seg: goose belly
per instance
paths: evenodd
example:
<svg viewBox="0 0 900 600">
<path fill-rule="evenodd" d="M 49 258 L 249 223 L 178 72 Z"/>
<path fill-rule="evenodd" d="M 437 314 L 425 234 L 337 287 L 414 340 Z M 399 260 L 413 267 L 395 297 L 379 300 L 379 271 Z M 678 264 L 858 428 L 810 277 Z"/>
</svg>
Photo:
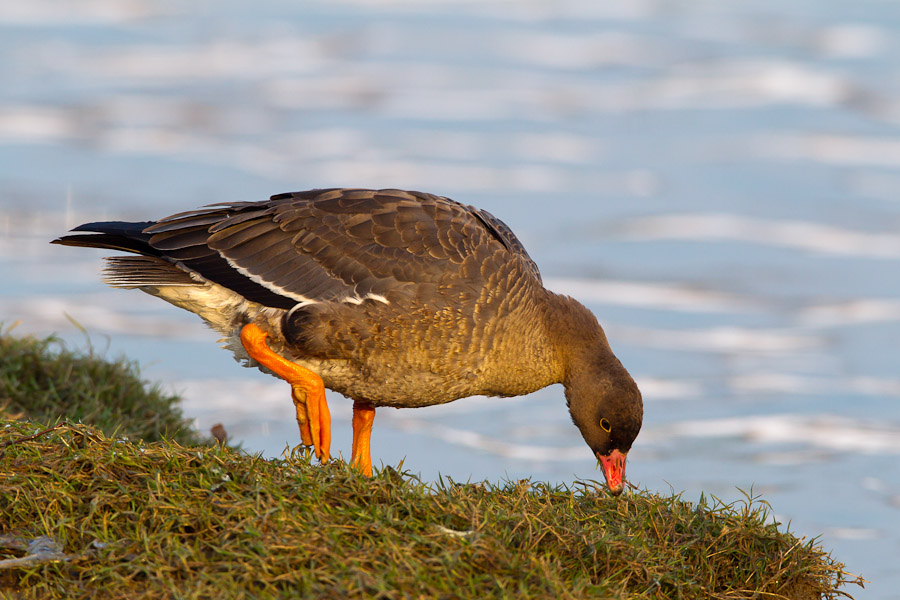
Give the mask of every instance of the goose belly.
<svg viewBox="0 0 900 600">
<path fill-rule="evenodd" d="M 226 288 L 211 282 L 204 282 L 193 285 L 151 286 L 140 286 L 141 291 L 157 297 L 201 317 L 205 323 L 224 337 L 218 340 L 221 346 L 232 353 L 236 361 L 245 366 L 259 366 L 256 362 L 248 356 L 240 340 L 240 331 L 244 324 L 262 319 L 268 322 L 278 323 L 285 310 L 267 307 L 248 300 Z"/>
</svg>

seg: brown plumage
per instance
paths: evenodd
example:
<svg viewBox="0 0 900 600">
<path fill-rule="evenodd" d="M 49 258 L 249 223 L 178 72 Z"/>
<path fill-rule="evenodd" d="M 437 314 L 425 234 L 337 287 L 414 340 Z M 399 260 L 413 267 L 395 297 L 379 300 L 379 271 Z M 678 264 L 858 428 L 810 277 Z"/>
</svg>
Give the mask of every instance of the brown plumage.
<svg viewBox="0 0 900 600">
<path fill-rule="evenodd" d="M 564 383 L 571 417 L 602 464 L 612 491 L 621 492 L 625 457 L 641 426 L 642 406 L 639 390 L 612 352 L 597 319 L 577 301 L 545 290 L 537 267 L 509 228 L 487 212 L 430 194 L 392 190 L 331 189 L 281 194 L 263 202 L 223 203 L 145 223 L 88 223 L 73 230 L 81 233 L 64 236 L 53 243 L 117 249 L 136 254 L 109 258 L 104 278 L 110 285 L 139 288 L 198 314 L 226 337 L 226 344 L 241 361 L 280 372 L 266 361 L 269 350 L 320 377 L 325 386 L 354 399 L 359 407 L 422 407 L 472 395 L 507 396 L 526 394 L 553 383 Z M 248 324 L 257 326 L 268 343 L 254 350 L 239 336 Z M 301 427 L 306 414 L 303 387 L 291 379 Z"/>
</svg>

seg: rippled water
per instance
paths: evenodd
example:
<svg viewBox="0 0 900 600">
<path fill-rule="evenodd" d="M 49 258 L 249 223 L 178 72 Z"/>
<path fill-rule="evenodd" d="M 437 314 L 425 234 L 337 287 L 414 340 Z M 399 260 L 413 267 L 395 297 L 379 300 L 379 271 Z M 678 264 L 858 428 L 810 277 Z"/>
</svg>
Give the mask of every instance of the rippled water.
<svg viewBox="0 0 900 600">
<path fill-rule="evenodd" d="M 218 421 L 247 448 L 274 456 L 299 441 L 286 388 L 271 378 L 236 366 L 196 318 L 140 293 L 108 289 L 98 282 L 101 252 L 49 246 L 46 241 L 81 222 L 108 218 L 146 220 L 215 201 L 263 199 L 273 192 L 328 186 L 402 187 L 436 192 L 488 209 L 514 228 L 542 270 L 548 287 L 580 298 L 600 317 L 616 351 L 645 391 L 646 424 L 629 458 L 629 479 L 640 486 L 698 497 L 701 490 L 733 500 L 752 487 L 801 535 L 818 535 L 850 569 L 873 581 L 858 598 L 900 598 L 900 357 L 900 5 L 873 0 L 691 2 L 636 0 L 617 2 L 443 2 L 209 3 L 91 0 L 69 2 L 0 3 L 0 319 L 32 332 L 58 332 L 73 344 L 84 343 L 68 316 L 90 330 L 94 346 L 139 359 L 146 376 L 182 393 L 201 430 Z M 461 480 L 531 477 L 554 481 L 601 477 L 565 411 L 561 387 L 555 386 L 523 398 L 474 398 L 418 411 L 378 410 L 372 456 L 436 479 L 439 473 Z M 334 394 L 335 448 L 349 454 L 349 403 Z"/>
</svg>

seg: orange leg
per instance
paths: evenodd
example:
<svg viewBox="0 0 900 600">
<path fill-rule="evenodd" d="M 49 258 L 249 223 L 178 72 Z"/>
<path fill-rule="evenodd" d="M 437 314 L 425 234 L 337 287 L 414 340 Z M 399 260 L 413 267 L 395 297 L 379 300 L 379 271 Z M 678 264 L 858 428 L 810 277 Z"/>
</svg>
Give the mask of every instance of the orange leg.
<svg viewBox="0 0 900 600">
<path fill-rule="evenodd" d="M 371 431 L 375 415 L 375 408 L 366 403 L 355 401 L 353 408 L 353 441 L 351 466 L 362 472 L 366 476 L 370 478 L 373 474 L 370 445 Z"/>
<path fill-rule="evenodd" d="M 280 356 L 272 351 L 265 342 L 267 333 L 251 322 L 243 327 L 240 335 L 242 344 L 252 358 L 291 384 L 297 419 L 303 445 L 314 445 L 316 457 L 323 462 L 329 460 L 329 454 L 331 438 L 331 423 L 330 412 L 326 401 L 323 381 L 317 374 Z"/>
</svg>

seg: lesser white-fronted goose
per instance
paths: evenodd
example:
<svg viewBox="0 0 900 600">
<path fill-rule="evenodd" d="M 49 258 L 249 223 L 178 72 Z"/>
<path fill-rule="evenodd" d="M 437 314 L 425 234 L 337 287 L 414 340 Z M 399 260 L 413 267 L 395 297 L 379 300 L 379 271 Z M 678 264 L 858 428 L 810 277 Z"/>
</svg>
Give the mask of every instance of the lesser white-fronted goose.
<svg viewBox="0 0 900 600">
<path fill-rule="evenodd" d="M 221 203 L 155 221 L 89 223 L 53 243 L 121 250 L 135 255 L 108 257 L 104 281 L 116 287 L 138 288 L 197 314 L 225 337 L 225 344 L 244 365 L 262 367 L 290 382 L 303 444 L 314 446 L 318 459 L 328 461 L 331 433 L 324 387 L 354 399 L 352 465 L 371 476 L 370 435 L 376 406 L 423 407 L 473 395 L 510 396 L 525 394 L 554 383 L 563 383 L 572 420 L 601 463 L 610 491 L 622 492 L 626 456 L 642 424 L 642 399 L 636 384 L 613 353 L 595 316 L 577 301 L 544 289 L 538 269 L 509 227 L 488 212 L 435 195 L 397 190 L 326 189 L 280 194 L 262 202 Z"/>
</svg>

